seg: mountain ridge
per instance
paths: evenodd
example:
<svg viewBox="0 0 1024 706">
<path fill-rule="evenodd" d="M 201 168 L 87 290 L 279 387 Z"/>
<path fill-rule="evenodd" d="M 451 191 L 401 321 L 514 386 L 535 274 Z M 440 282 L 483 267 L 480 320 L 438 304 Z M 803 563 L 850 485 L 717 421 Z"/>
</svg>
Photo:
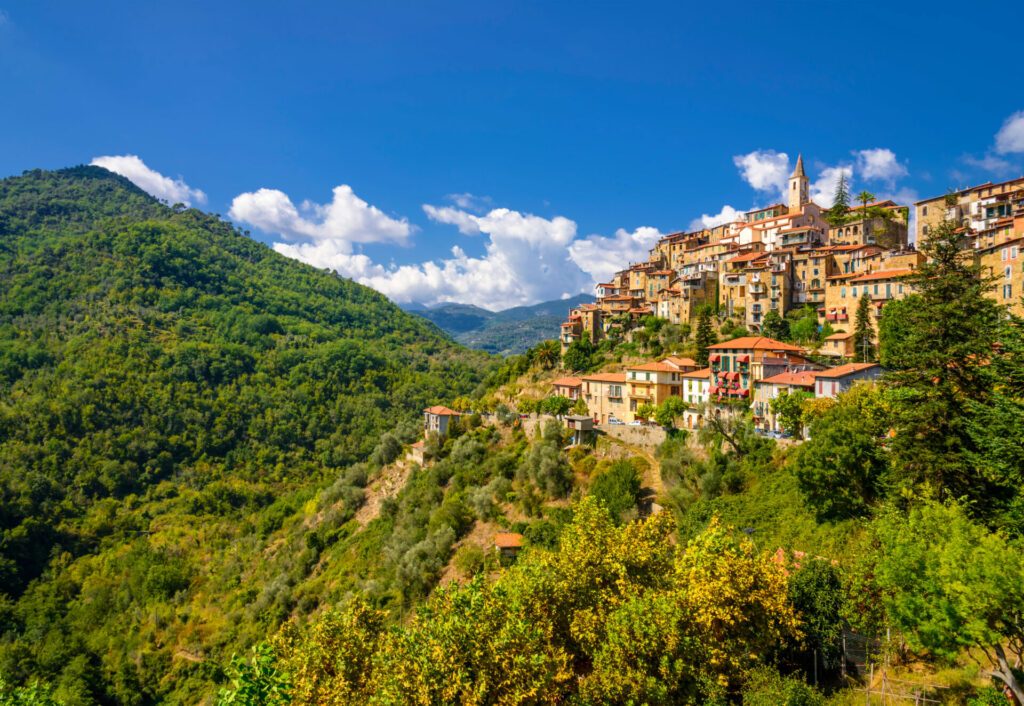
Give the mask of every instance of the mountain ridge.
<svg viewBox="0 0 1024 706">
<path fill-rule="evenodd" d="M 587 294 L 579 294 L 570 298 L 514 307 L 497 312 L 493 312 L 471 304 L 445 303 L 427 307 L 420 305 L 406 305 L 405 310 L 430 320 L 461 344 L 496 354 L 507 355 L 523 353 L 529 348 L 545 340 L 558 338 L 560 325 L 567 310 L 580 304 L 594 302 L 596 298 Z"/>
</svg>

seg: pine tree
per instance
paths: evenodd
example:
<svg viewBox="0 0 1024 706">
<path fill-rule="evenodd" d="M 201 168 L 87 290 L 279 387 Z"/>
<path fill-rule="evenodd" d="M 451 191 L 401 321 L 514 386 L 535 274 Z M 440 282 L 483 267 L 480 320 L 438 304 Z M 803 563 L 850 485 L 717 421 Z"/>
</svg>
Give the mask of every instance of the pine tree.
<svg viewBox="0 0 1024 706">
<path fill-rule="evenodd" d="M 836 226 L 842 225 L 845 221 L 849 211 L 850 195 L 845 173 L 841 171 L 837 182 L 832 206 L 826 214 L 826 218 L 831 225 Z"/>
<path fill-rule="evenodd" d="M 854 338 L 856 362 L 873 362 L 875 358 L 874 332 L 870 317 L 871 300 L 866 290 L 859 301 L 855 319 Z"/>
<path fill-rule="evenodd" d="M 992 498 L 1002 494 L 997 480 L 982 478 L 969 459 L 977 451 L 970 434 L 972 404 L 987 404 L 994 386 L 989 365 L 1005 309 L 986 296 L 992 280 L 981 275 L 980 268 L 962 254 L 957 222 L 945 220 L 918 247 L 929 259 L 904 281 L 915 293 L 883 310 L 879 339 L 883 342 L 882 359 L 889 371 L 886 380 L 893 390 L 895 433 L 891 446 L 895 485 L 950 498 L 964 498 L 974 502 L 978 512 L 992 510 Z"/>
<path fill-rule="evenodd" d="M 708 366 L 709 358 L 708 347 L 717 341 L 717 337 L 713 328 L 711 318 L 711 311 L 709 306 L 704 306 L 700 312 L 696 336 L 697 351 L 696 358 L 696 362 L 702 367 Z"/>
</svg>

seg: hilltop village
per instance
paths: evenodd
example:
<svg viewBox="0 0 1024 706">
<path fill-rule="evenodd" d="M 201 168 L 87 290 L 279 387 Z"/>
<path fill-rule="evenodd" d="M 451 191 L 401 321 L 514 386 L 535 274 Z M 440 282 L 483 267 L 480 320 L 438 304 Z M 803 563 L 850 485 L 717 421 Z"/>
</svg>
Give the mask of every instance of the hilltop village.
<svg viewBox="0 0 1024 706">
<path fill-rule="evenodd" d="M 832 398 L 858 381 L 877 379 L 882 370 L 872 357 L 885 305 L 913 291 L 908 281 L 926 259 L 909 241 L 910 207 L 861 192 L 853 204 L 845 183 L 837 184 L 836 203 L 828 210 L 809 199 L 810 184 L 800 156 L 788 181 L 788 201 L 749 211 L 735 221 L 700 230 L 666 235 L 650 251 L 648 261 L 631 264 L 597 287 L 597 302 L 574 307 L 560 329 L 560 346 L 563 358 L 575 344 L 597 346 L 606 340 L 629 340 L 653 319 L 696 331 L 703 314 L 711 322 L 731 321 L 743 335 L 704 347 L 697 360 L 670 356 L 625 366 L 625 370 L 559 378 L 552 384 L 553 394 L 583 403 L 596 424 L 638 423 L 652 419 L 652 410 L 671 398 L 682 399 L 684 426 L 700 428 L 707 405 L 751 408 L 756 427 L 763 432 L 784 433 L 772 402 L 783 393 Z M 1023 314 L 1024 274 L 1024 178 L 994 184 L 989 183 L 913 203 L 916 242 L 922 242 L 941 221 L 954 220 L 962 232 L 963 257 L 977 265 L 991 283 L 988 295 L 1014 313 Z M 771 337 L 797 315 L 815 322 L 819 337 L 810 345 L 797 345 Z M 857 308 L 863 312 L 860 335 L 855 334 Z"/>
</svg>

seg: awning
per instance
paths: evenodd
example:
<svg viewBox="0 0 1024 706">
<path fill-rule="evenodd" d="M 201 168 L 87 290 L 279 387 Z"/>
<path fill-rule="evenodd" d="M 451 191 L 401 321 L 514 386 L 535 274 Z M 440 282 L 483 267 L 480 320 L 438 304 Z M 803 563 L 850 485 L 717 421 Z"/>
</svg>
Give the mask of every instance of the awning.
<svg viewBox="0 0 1024 706">
<path fill-rule="evenodd" d="M 709 362 L 719 362 L 720 360 L 720 355 L 718 354 L 714 354 L 709 357 Z"/>
<path fill-rule="evenodd" d="M 745 354 L 737 357 L 738 362 L 743 363 L 749 363 L 750 361 L 750 356 Z"/>
<path fill-rule="evenodd" d="M 741 389 L 739 393 L 742 397 L 746 397 L 749 396 L 749 390 L 747 389 Z"/>
</svg>

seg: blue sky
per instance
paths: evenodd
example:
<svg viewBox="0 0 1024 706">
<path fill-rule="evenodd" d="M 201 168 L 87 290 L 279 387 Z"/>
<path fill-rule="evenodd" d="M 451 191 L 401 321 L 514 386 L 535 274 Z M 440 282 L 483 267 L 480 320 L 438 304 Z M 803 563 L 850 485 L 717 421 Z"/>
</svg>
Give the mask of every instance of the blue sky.
<svg viewBox="0 0 1024 706">
<path fill-rule="evenodd" d="M 776 200 L 779 178 L 801 151 L 823 194 L 840 168 L 851 170 L 855 188 L 908 199 L 1024 173 L 1024 100 L 1014 88 L 1011 67 L 1020 66 L 1019 43 L 999 28 L 1020 26 L 1024 6 L 1012 3 L 665 3 L 393 2 L 97 3 L 0 0 L 0 175 L 36 167 L 55 168 L 99 160 L 156 194 L 230 217 L 280 251 L 363 281 L 402 301 L 462 301 L 499 309 L 585 291 L 618 265 L 640 257 L 659 234 L 690 227 L 697 219 Z"/>
</svg>

